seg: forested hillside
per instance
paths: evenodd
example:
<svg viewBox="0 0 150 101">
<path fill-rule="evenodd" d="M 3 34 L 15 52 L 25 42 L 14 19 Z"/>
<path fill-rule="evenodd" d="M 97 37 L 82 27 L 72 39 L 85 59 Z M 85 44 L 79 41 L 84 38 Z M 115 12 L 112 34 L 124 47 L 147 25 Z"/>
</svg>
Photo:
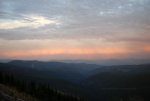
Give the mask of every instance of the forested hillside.
<svg viewBox="0 0 150 101">
<path fill-rule="evenodd" d="M 9 96 L 13 96 L 13 98 L 19 99 L 19 98 L 24 100 L 27 101 L 51 101 L 49 100 L 56 101 L 81 101 L 79 97 L 75 96 L 74 96 L 70 94 L 65 93 L 58 90 L 50 87 L 49 85 L 37 83 L 33 81 L 30 82 L 28 81 L 15 79 L 13 74 L 2 72 L 0 72 L 0 92 L 2 93 L 12 94 Z M 1 99 L 2 97 L 2 95 L 4 94 L 1 94 Z M 5 99 L 4 97 L 3 99 Z"/>
</svg>

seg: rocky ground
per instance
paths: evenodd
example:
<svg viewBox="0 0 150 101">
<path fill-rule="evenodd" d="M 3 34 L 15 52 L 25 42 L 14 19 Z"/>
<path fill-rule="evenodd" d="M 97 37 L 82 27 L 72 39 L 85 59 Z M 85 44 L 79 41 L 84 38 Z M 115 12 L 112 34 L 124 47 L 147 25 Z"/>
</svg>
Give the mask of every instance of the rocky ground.
<svg viewBox="0 0 150 101">
<path fill-rule="evenodd" d="M 11 96 L 7 94 L 0 90 L 0 101 L 24 101 L 24 100 Z"/>
</svg>

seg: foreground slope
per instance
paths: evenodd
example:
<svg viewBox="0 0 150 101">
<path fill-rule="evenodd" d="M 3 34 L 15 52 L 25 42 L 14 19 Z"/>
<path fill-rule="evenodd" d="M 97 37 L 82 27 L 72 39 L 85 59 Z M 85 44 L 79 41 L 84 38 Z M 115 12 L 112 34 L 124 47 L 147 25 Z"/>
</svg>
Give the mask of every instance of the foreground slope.
<svg viewBox="0 0 150 101">
<path fill-rule="evenodd" d="M 51 101 L 49 100 L 56 101 L 67 101 L 65 100 L 74 101 L 81 101 L 79 97 L 71 95 L 72 94 L 65 93 L 61 91 L 51 87 L 50 85 L 38 83 L 33 81 L 29 82 L 30 81 L 20 80 L 16 79 L 12 74 L 9 74 L 4 72 L 0 72 L 0 100 L 13 101 Z"/>
</svg>

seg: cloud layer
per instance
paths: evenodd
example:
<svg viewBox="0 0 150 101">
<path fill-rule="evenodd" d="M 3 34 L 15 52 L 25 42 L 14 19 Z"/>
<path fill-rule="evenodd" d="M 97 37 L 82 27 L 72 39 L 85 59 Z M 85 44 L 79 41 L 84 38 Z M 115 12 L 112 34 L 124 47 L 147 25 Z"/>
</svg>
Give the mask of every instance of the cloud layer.
<svg viewBox="0 0 150 101">
<path fill-rule="evenodd" d="M 33 54 L 36 58 L 39 57 L 49 55 L 49 58 L 61 57 L 68 58 L 66 57 L 72 58 L 79 53 L 85 58 L 89 57 L 94 58 L 119 58 L 137 58 L 137 56 L 144 58 L 149 57 L 150 37 L 150 1 L 148 0 L 88 0 L 0 0 L 0 58 L 7 58 L 18 57 L 22 58 Z M 81 58 L 80 56 L 76 56 L 76 58 Z M 21 46 L 27 46 L 24 48 Z M 71 56 L 67 56 L 67 54 Z"/>
<path fill-rule="evenodd" d="M 30 16 L 26 16 L 25 18 L 17 20 L 3 20 L 2 18 L 0 25 L 0 29 L 13 29 L 25 27 L 26 29 L 26 27 L 33 28 L 37 28 L 42 27 L 46 25 L 53 24 L 57 24 L 57 21 L 43 17 L 44 16 L 29 15 Z"/>
</svg>

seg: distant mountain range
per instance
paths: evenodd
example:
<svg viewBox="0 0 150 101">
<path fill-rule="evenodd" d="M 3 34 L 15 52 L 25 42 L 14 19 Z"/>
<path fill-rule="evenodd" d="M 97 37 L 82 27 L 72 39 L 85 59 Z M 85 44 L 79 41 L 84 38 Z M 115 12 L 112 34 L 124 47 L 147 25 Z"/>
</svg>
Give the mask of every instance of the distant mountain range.
<svg viewBox="0 0 150 101">
<path fill-rule="evenodd" d="M 54 61 L 66 63 L 80 63 L 95 64 L 108 66 L 115 65 L 134 65 L 141 64 L 145 64 L 149 63 L 150 59 L 150 58 L 148 59 L 103 59 L 89 60 L 83 59 L 79 60 L 81 59 L 74 60 L 76 59 L 70 60 L 72 59 L 66 60 L 39 60 L 37 61 L 49 62 Z M 14 60 L 10 59 L 1 59 L 0 57 L 0 62 L 3 63 L 7 63 Z M 32 60 L 25 60 L 28 61 L 34 61 Z"/>
<path fill-rule="evenodd" d="M 117 101 L 116 99 L 122 99 L 122 97 L 125 91 L 127 94 L 127 98 L 130 98 L 129 93 L 131 92 L 135 94 L 134 99 L 137 99 L 137 96 L 140 96 L 143 100 L 143 98 L 147 98 L 147 90 L 150 90 L 150 64 L 130 65 L 124 65 L 108 66 L 104 66 L 95 64 L 79 63 L 74 63 L 52 62 L 32 61 L 14 60 L 16 61 L 11 61 L 7 63 L 0 63 L 0 70 L 1 72 L 10 73 L 14 74 L 17 79 L 21 79 L 29 81 L 35 80 L 34 81 L 46 84 L 50 84 L 52 88 L 53 87 L 66 92 L 73 93 L 73 94 L 85 97 L 86 100 L 93 101 L 98 101 L 104 99 L 107 101 L 113 101 L 109 99 L 106 97 L 110 96 L 110 92 L 117 92 L 115 93 L 114 94 L 120 94 L 120 95 L 113 95 L 109 98 L 111 98 L 115 96 L 115 101 Z M 142 92 L 142 94 L 140 93 L 138 92 Z M 123 93 L 118 93 L 121 92 Z"/>
</svg>

